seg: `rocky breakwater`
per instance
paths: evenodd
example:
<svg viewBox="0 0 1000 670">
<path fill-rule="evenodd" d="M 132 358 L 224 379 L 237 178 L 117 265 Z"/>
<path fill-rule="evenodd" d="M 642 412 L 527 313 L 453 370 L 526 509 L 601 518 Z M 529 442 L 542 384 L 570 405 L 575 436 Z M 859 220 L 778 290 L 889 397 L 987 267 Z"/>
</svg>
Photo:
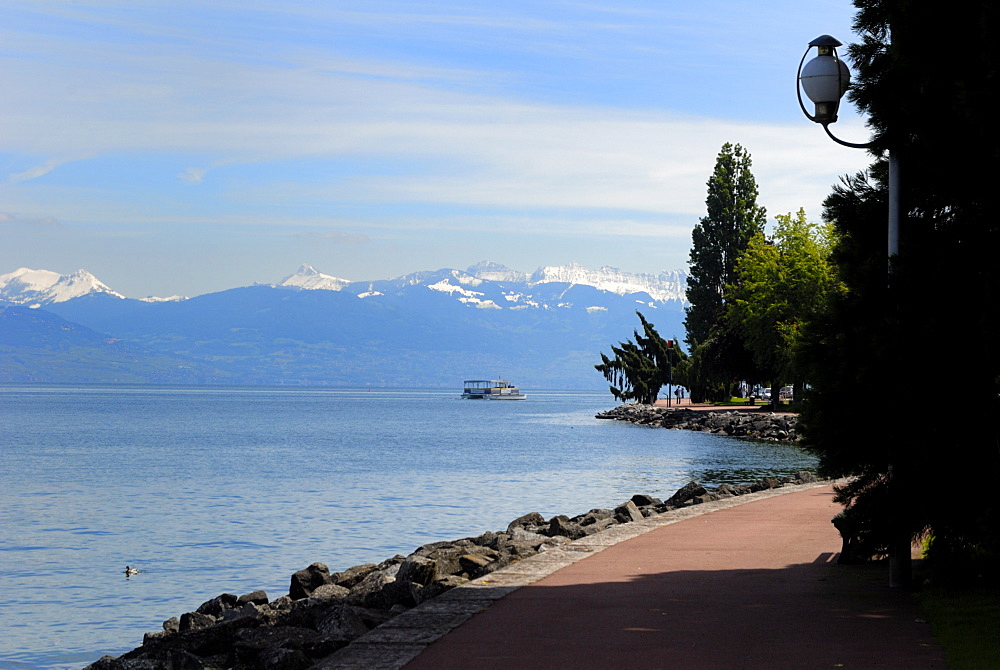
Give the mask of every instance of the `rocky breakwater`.
<svg viewBox="0 0 1000 670">
<path fill-rule="evenodd" d="M 792 484 L 816 482 L 814 475 L 803 471 L 795 477 L 767 478 L 746 487 L 722 485 L 712 490 L 692 481 L 665 500 L 640 494 L 613 509 L 595 509 L 573 517 L 558 515 L 547 520 L 535 511 L 512 521 L 507 529 L 453 541 L 436 542 L 422 546 L 408 556 L 396 556 L 381 563 L 359 565 L 340 572 L 331 572 L 326 565 L 317 562 L 291 575 L 288 594 L 271 601 L 263 590 L 241 595 L 225 593 L 203 603 L 196 610 L 164 621 L 162 631 L 147 633 L 141 646 L 116 658 L 106 655 L 85 670 L 191 670 L 209 668 L 299 670 L 311 667 L 374 628 L 417 605 L 469 581 L 558 546 L 593 535 L 615 525 L 630 523 L 675 509 Z"/>
<path fill-rule="evenodd" d="M 799 438 L 796 428 L 797 416 L 793 414 L 782 414 L 737 410 L 695 410 L 683 408 L 667 408 L 630 402 L 595 416 L 600 419 L 620 420 L 642 425 L 716 433 L 756 440 L 778 442 L 796 442 Z"/>
</svg>

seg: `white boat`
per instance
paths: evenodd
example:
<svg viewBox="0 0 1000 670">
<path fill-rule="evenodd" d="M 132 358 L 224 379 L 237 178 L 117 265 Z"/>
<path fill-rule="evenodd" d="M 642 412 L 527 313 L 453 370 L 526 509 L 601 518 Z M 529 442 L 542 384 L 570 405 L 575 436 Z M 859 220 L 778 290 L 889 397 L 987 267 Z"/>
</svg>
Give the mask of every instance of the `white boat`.
<svg viewBox="0 0 1000 670">
<path fill-rule="evenodd" d="M 469 399 L 508 400 L 526 400 L 526 395 L 521 393 L 518 387 L 508 381 L 500 380 L 465 380 L 464 384 L 462 398 Z"/>
</svg>

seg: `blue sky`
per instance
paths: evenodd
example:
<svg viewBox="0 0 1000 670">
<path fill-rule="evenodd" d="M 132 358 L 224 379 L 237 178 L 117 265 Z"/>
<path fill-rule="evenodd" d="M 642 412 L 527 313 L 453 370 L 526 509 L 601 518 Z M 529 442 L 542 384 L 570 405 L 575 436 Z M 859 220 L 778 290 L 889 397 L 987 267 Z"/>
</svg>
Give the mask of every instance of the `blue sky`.
<svg viewBox="0 0 1000 670">
<path fill-rule="evenodd" d="M 644 273 L 686 268 L 692 228 L 704 213 L 705 185 L 723 142 L 740 143 L 752 153 L 762 203 L 771 216 L 803 208 L 818 221 L 821 202 L 839 176 L 864 168 L 866 152 L 839 147 L 801 114 L 795 96 L 795 72 L 808 41 L 825 32 L 850 42 L 853 7 L 844 1 L 561 2 L 385 1 L 269 2 L 5 1 L 0 8 L 0 274 L 24 267 L 68 273 L 83 267 L 128 297 L 193 295 L 260 282 L 276 282 L 306 262 L 322 272 L 357 281 L 492 260 L 522 271 L 572 262 Z M 863 121 L 846 108 L 836 131 L 854 142 L 868 139 Z"/>
</svg>

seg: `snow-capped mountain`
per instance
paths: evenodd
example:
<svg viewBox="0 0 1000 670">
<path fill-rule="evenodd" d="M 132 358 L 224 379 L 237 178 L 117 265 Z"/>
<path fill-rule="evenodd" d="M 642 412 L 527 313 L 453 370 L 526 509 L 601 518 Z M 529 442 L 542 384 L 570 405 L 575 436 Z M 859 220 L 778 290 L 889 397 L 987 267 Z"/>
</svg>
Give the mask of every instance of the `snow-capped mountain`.
<svg viewBox="0 0 1000 670">
<path fill-rule="evenodd" d="M 34 270 L 26 268 L 20 268 L 11 273 L 0 275 L 0 300 L 15 304 L 39 305 L 63 302 L 94 293 L 101 293 L 122 299 L 126 297 L 114 291 L 90 273 L 82 269 L 68 275 L 63 275 L 47 270 Z"/>
<path fill-rule="evenodd" d="M 310 265 L 303 264 L 295 273 L 285 278 L 274 286 L 281 287 L 291 287 L 312 290 L 331 290 L 338 291 L 353 282 L 349 280 L 340 278 L 318 272 Z"/>
<path fill-rule="evenodd" d="M 503 265 L 489 261 L 483 261 L 468 268 L 466 272 L 478 278 L 491 281 L 517 283 L 527 283 L 529 279 L 529 274 L 513 270 Z"/>
<path fill-rule="evenodd" d="M 665 336 L 683 337 L 683 273 L 633 274 L 610 268 L 591 270 L 578 265 L 543 267 L 530 276 L 494 263 L 480 263 L 467 271 L 452 269 L 418 272 L 393 279 L 349 282 L 305 266 L 277 284 L 260 284 L 206 294 L 176 302 L 125 299 L 84 271 L 64 277 L 53 272 L 24 270 L 0 277 L 0 314 L 10 322 L 0 332 L 0 345 L 18 347 L 18 356 L 0 364 L 0 380 L 6 368 L 10 381 L 138 380 L 201 383 L 207 379 L 246 384 L 283 384 L 433 386 L 449 387 L 460 379 L 503 372 L 529 388 L 602 388 L 605 381 L 593 368 L 602 350 L 629 337 L 637 324 L 636 311 L 641 311 Z M 32 342 L 51 342 L 54 332 L 65 334 L 67 353 L 56 355 Z M 101 335 L 103 340 L 85 337 L 86 331 L 67 329 L 47 313 Z M 126 342 L 125 348 L 108 351 L 101 342 Z M 68 360 L 91 361 L 85 365 L 69 365 Z M 22 338 L 8 341 L 16 331 Z"/>
<path fill-rule="evenodd" d="M 410 286 L 425 285 L 428 289 L 447 294 L 468 305 L 491 308 L 503 307 L 518 308 L 542 306 L 539 297 L 556 295 L 545 285 L 561 285 L 553 288 L 558 293 L 566 290 L 567 286 L 583 286 L 619 295 L 646 294 L 654 302 L 685 301 L 686 274 L 680 270 L 653 274 L 631 273 L 607 266 L 594 270 L 575 263 L 563 266 L 544 266 L 529 275 L 494 262 L 484 261 L 463 271 L 449 269 L 416 272 L 393 279 L 358 282 L 322 273 L 309 265 L 302 265 L 296 272 L 269 286 L 287 289 L 345 291 L 363 298 L 375 297 Z M 40 305 L 63 302 L 89 294 L 105 294 L 118 298 L 125 298 L 84 269 L 65 276 L 51 271 L 22 268 L 0 276 L 0 303 Z M 183 301 L 189 298 L 174 296 L 168 298 L 146 297 L 139 300 L 150 303 Z"/>
<path fill-rule="evenodd" d="M 655 274 L 626 272 L 610 266 L 605 266 L 595 271 L 575 263 L 563 266 L 552 266 L 540 268 L 528 278 L 528 283 L 534 285 L 545 283 L 566 283 L 590 286 L 619 295 L 646 292 L 656 301 L 678 300 L 686 302 L 686 273 L 679 270 Z"/>
<path fill-rule="evenodd" d="M 645 293 L 655 302 L 686 301 L 686 274 L 680 270 L 653 274 L 631 273 L 607 266 L 594 270 L 575 263 L 563 266 L 548 266 L 540 268 L 530 275 L 490 261 L 483 261 L 463 271 L 446 269 L 435 271 L 421 271 L 393 279 L 370 282 L 355 282 L 320 273 L 310 266 L 304 265 L 294 274 L 273 285 L 277 287 L 345 291 L 367 297 L 394 287 L 426 285 L 429 289 L 450 294 L 461 302 L 479 307 L 495 308 L 506 303 L 517 303 L 521 306 L 531 306 L 534 297 L 532 289 L 541 290 L 544 284 L 567 284 L 571 286 L 586 286 L 622 296 Z M 500 287 L 504 297 L 499 303 L 492 297 L 483 298 L 485 291 L 475 289 L 483 285 Z"/>
</svg>

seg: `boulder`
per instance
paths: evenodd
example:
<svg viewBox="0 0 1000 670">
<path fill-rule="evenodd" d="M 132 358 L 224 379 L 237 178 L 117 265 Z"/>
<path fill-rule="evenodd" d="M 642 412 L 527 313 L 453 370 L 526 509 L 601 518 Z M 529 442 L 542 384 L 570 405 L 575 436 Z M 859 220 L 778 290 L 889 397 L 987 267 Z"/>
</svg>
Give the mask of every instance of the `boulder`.
<svg viewBox="0 0 1000 670">
<path fill-rule="evenodd" d="M 538 512 L 531 512 L 512 521 L 508 526 L 507 530 L 510 532 L 516 529 L 532 529 L 542 527 L 546 525 L 545 519 Z"/>
<path fill-rule="evenodd" d="M 628 523 L 642 520 L 644 517 L 635 504 L 635 503 L 630 500 L 614 510 L 615 519 L 620 523 Z"/>
<path fill-rule="evenodd" d="M 350 589 L 378 568 L 376 564 L 369 563 L 351 567 L 346 570 L 334 573 L 330 575 L 330 583 L 336 584 L 343 587 Z"/>
<path fill-rule="evenodd" d="M 238 602 L 238 597 L 234 594 L 225 593 L 201 604 L 196 611 L 200 614 L 206 614 L 218 618 L 225 610 L 234 608 Z"/>
<path fill-rule="evenodd" d="M 188 612 L 181 615 L 178 628 L 179 631 L 185 631 L 206 628 L 215 624 L 216 620 L 213 616 L 197 612 Z"/>
<path fill-rule="evenodd" d="M 477 554 L 464 554 L 458 558 L 463 572 L 473 579 L 479 576 L 494 559 L 485 555 Z"/>
<path fill-rule="evenodd" d="M 695 497 L 704 495 L 707 491 L 704 486 L 692 481 L 681 488 L 665 501 L 668 505 L 676 507 L 681 506 L 690 501 Z"/>
<path fill-rule="evenodd" d="M 347 601 L 354 604 L 362 605 L 369 608 L 388 609 L 405 597 L 409 597 L 409 589 L 388 588 L 396 582 L 396 575 L 400 566 L 396 565 L 386 569 L 382 569 L 372 572 L 350 590 Z"/>
<path fill-rule="evenodd" d="M 333 583 L 333 581 L 328 568 L 325 564 L 317 562 L 312 564 L 306 568 L 298 571 L 292 575 L 289 590 L 289 596 L 296 600 L 308 597 L 314 589 L 324 584 Z"/>
<path fill-rule="evenodd" d="M 366 633 L 369 629 L 355 608 L 341 602 L 338 607 L 331 607 L 326 611 L 316 624 L 316 630 L 326 638 L 349 642 Z"/>
<path fill-rule="evenodd" d="M 572 521 L 566 516 L 559 515 L 552 518 L 549 522 L 549 527 L 546 534 L 551 537 L 554 536 L 563 536 L 573 540 L 578 539 L 587 535 L 587 533 L 579 524 Z"/>
<path fill-rule="evenodd" d="M 259 606 L 269 604 L 268 596 L 264 590 L 257 590 L 250 593 L 239 596 L 236 605 L 239 606 L 245 603 L 249 602 Z"/>
<path fill-rule="evenodd" d="M 316 599 L 323 599 L 346 598 L 350 593 L 350 589 L 340 585 L 331 583 L 321 585 L 316 588 L 310 593 L 309 598 Z"/>
<path fill-rule="evenodd" d="M 439 578 L 438 564 L 429 558 L 422 556 L 409 556 L 400 566 L 396 578 L 401 581 L 418 584 L 424 586 L 431 584 Z"/>
</svg>

